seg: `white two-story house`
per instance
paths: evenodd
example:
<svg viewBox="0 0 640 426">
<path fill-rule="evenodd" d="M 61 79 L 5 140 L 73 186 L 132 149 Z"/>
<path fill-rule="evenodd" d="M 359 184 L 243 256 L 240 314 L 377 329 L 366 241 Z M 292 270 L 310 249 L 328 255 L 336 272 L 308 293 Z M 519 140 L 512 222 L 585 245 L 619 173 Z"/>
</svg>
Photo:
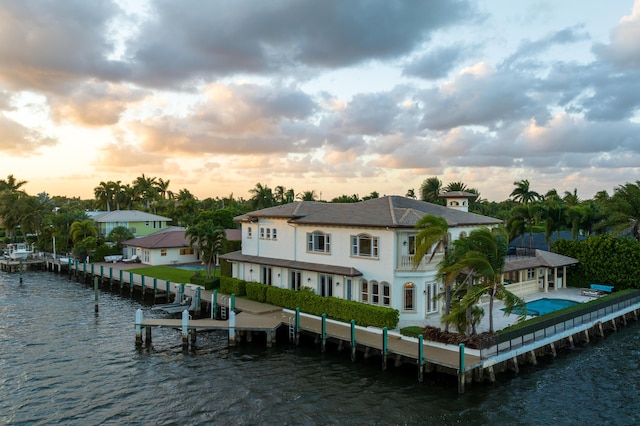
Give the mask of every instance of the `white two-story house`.
<svg viewBox="0 0 640 426">
<path fill-rule="evenodd" d="M 297 290 L 307 286 L 319 295 L 335 297 L 399 309 L 401 320 L 416 321 L 440 312 L 440 303 L 434 297 L 442 290 L 436 279 L 437 264 L 443 255 L 438 252 L 429 264 L 428 255 L 416 269 L 413 265 L 416 232 L 415 223 L 426 214 L 437 215 L 446 219 L 452 241 L 467 235 L 475 228 L 497 226 L 501 220 L 468 212 L 466 208 L 460 208 L 461 203 L 468 200 L 466 195 L 460 193 L 460 203 L 451 208 L 399 196 L 390 196 L 353 203 L 297 202 L 255 211 L 235 218 L 242 226 L 242 250 L 220 256 L 232 263 L 232 277 Z"/>
</svg>

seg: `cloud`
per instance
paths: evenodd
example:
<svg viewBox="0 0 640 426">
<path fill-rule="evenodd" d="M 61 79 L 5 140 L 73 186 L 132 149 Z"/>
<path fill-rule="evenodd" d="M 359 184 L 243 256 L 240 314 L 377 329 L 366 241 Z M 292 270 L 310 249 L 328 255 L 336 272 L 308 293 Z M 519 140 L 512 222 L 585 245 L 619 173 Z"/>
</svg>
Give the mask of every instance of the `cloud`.
<svg viewBox="0 0 640 426">
<path fill-rule="evenodd" d="M 53 118 L 59 121 L 68 121 L 75 124 L 90 126 L 106 126 L 116 124 L 120 119 L 121 114 L 127 110 L 150 93 L 124 85 L 119 85 L 105 82 L 89 81 L 78 85 L 66 96 L 51 96 L 50 103 Z"/>
<path fill-rule="evenodd" d="M 64 92 L 70 89 L 77 81 L 81 81 L 90 76 L 100 79 L 120 79 L 126 74 L 126 69 L 120 62 L 107 60 L 108 53 L 114 49 L 113 41 L 108 38 L 108 26 L 111 18 L 120 11 L 112 1 L 101 1 L 95 4 L 81 0 L 71 0 L 60 2 L 26 0 L 17 2 L 4 2 L 0 14 L 0 80 L 11 88 Z"/>
<path fill-rule="evenodd" d="M 0 151 L 7 155 L 22 157 L 26 157 L 37 152 L 43 147 L 57 145 L 57 140 L 41 133 L 40 131 L 26 127 L 0 114 Z"/>
<path fill-rule="evenodd" d="M 461 59 L 466 59 L 472 50 L 462 45 L 454 45 L 452 46 L 434 48 L 422 55 L 412 60 L 404 67 L 403 74 L 407 76 L 412 76 L 421 78 L 434 80 L 446 77 L 452 69 L 457 66 Z"/>
<path fill-rule="evenodd" d="M 391 2 L 349 1 L 329 0 L 321 2 L 310 0 L 276 0 L 268 2 L 210 2 L 190 1 L 177 2 L 162 0 L 154 3 L 153 17 L 142 26 L 138 35 L 128 43 L 128 56 L 134 58 L 137 80 L 146 84 L 167 85 L 200 77 L 209 78 L 238 72 L 271 74 L 281 71 L 309 68 L 323 69 L 348 67 L 365 61 L 395 58 L 409 53 L 438 29 L 458 23 L 472 15 L 474 9 L 473 4 L 465 0 L 436 0 L 428 2 L 395 1 Z"/>
<path fill-rule="evenodd" d="M 612 29 L 610 33 L 610 44 L 595 44 L 592 49 L 594 53 L 599 59 L 612 62 L 616 66 L 621 69 L 640 69 L 640 0 L 635 0 L 631 14 L 623 17 L 620 21 L 617 26 Z"/>
<path fill-rule="evenodd" d="M 444 83 L 439 87 L 423 91 L 419 96 L 424 107 L 424 112 L 422 123 L 425 128 L 436 130 L 441 130 L 470 125 L 479 125 L 492 128 L 507 120 L 528 118 L 541 112 L 545 107 L 538 106 L 531 97 L 529 93 L 532 86 L 532 80 L 526 76 L 497 70 L 485 63 L 480 63 L 463 70 L 452 80 Z"/>
</svg>

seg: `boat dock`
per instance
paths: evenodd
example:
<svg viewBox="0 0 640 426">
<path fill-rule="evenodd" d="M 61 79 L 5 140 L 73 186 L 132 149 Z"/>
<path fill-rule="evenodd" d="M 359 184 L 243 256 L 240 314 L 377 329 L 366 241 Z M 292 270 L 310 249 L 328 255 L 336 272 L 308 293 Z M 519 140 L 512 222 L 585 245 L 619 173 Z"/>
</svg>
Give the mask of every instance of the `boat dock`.
<svg viewBox="0 0 640 426">
<path fill-rule="evenodd" d="M 556 356 L 558 349 L 572 349 L 574 345 L 605 338 L 607 333 L 614 331 L 632 321 L 637 322 L 640 311 L 640 290 L 596 309 L 591 309 L 522 330 L 517 335 L 499 334 L 492 340 L 484 341 L 479 349 L 466 348 L 462 345 L 448 345 L 400 335 L 398 331 L 367 327 L 331 320 L 324 315 L 315 316 L 229 295 L 206 291 L 195 285 L 169 283 L 123 270 L 133 267 L 129 264 L 81 264 L 68 262 L 69 275 L 114 290 L 155 303 L 158 299 L 175 305 L 175 295 L 186 290 L 199 299 L 197 311 L 192 319 L 188 311 L 182 311 L 182 318 L 143 318 L 141 309 L 135 314 L 136 346 L 151 345 L 153 328 L 169 328 L 182 331 L 182 348 L 195 347 L 198 332 L 224 330 L 228 332 L 230 347 L 243 341 L 252 342 L 257 334 L 265 335 L 268 348 L 276 342 L 276 336 L 287 331 L 289 341 L 298 344 L 301 335 L 310 336 L 321 351 L 331 350 L 340 351 L 349 350 L 351 359 L 379 357 L 382 369 L 386 369 L 388 360 L 392 360 L 395 367 L 406 364 L 416 366 L 418 379 L 422 382 L 424 373 L 435 372 L 448 374 L 457 378 L 459 392 L 464 392 L 465 385 L 474 381 L 495 381 L 495 374 L 509 371 L 517 373 L 521 364 L 537 364 L 537 356 Z M 65 264 L 57 270 L 65 272 Z"/>
</svg>

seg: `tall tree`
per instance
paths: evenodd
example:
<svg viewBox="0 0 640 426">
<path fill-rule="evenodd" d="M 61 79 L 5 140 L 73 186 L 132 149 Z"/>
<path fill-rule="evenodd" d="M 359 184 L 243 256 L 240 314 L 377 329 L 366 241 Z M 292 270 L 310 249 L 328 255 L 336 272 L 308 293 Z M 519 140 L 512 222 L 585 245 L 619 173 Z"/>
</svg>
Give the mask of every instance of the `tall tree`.
<svg viewBox="0 0 640 426">
<path fill-rule="evenodd" d="M 608 216 L 607 222 L 615 233 L 622 234 L 630 232 L 636 240 L 640 241 L 640 180 L 635 183 L 629 183 L 619 186 L 614 189 L 614 193 L 606 207 L 606 212 Z"/>
<path fill-rule="evenodd" d="M 300 201 L 315 201 L 317 200 L 317 196 L 314 189 L 310 191 L 305 191 L 301 193 L 298 194 L 297 197 Z"/>
<path fill-rule="evenodd" d="M 420 218 L 414 227 L 419 231 L 415 238 L 416 245 L 413 263 L 414 268 L 418 267 L 426 255 L 430 253 L 428 262 L 432 261 L 436 253 L 440 250 L 444 251 L 445 255 L 442 262 L 444 262 L 449 248 L 450 240 L 448 229 L 448 225 L 445 219 L 441 217 L 427 214 Z M 449 315 L 451 307 L 451 287 L 445 284 L 445 313 Z M 449 322 L 445 322 L 445 331 L 449 331 Z"/>
<path fill-rule="evenodd" d="M 420 200 L 436 204 L 444 204 L 443 200 L 440 197 L 440 193 L 442 189 L 442 181 L 435 176 L 428 178 L 422 183 L 420 189 Z"/>
<path fill-rule="evenodd" d="M 510 195 L 514 201 L 525 204 L 529 204 L 541 198 L 540 194 L 530 189 L 530 182 L 526 179 L 513 183 L 516 187 L 511 193 Z"/>
<path fill-rule="evenodd" d="M 185 234 L 189 239 L 191 247 L 197 247 L 201 255 L 201 259 L 205 264 L 207 278 L 211 278 L 211 268 L 217 257 L 223 250 L 226 240 L 225 230 L 210 220 L 206 214 L 211 212 L 204 212 L 199 215 L 195 223 L 187 228 Z"/>
<path fill-rule="evenodd" d="M 477 305 L 484 294 L 489 295 L 489 332 L 494 333 L 493 308 L 495 298 L 502 300 L 505 304 L 505 315 L 510 314 L 516 306 L 521 307 L 520 321 L 525 318 L 524 307 L 524 301 L 508 290 L 502 280 L 508 245 L 506 231 L 502 228 L 491 230 L 487 228 L 480 228 L 472 231 L 467 238 L 456 241 L 450 255 L 454 260 L 439 269 L 439 273 L 443 278 L 445 286 L 450 286 L 461 274 L 466 275 L 465 279 L 468 284 L 467 292 L 457 305 L 455 309 L 464 310 L 468 318 L 470 318 L 472 308 Z M 453 312 L 447 318 L 456 317 L 460 312 Z M 467 333 L 471 332 L 469 327 Z"/>
<path fill-rule="evenodd" d="M 268 186 L 257 183 L 255 187 L 249 191 L 252 194 L 252 198 L 250 200 L 251 208 L 256 210 L 274 206 L 274 199 L 272 191 Z"/>
</svg>

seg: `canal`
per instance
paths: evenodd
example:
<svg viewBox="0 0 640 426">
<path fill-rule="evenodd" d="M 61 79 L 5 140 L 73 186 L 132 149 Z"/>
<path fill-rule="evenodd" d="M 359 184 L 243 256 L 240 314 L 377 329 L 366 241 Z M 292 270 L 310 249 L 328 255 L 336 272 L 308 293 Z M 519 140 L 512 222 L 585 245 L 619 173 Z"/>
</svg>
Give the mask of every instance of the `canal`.
<svg viewBox="0 0 640 426">
<path fill-rule="evenodd" d="M 226 333 L 199 334 L 197 350 L 183 353 L 179 333 L 173 330 L 154 330 L 153 347 L 136 350 L 133 322 L 139 302 L 101 291 L 99 313 L 95 315 L 93 289 L 49 272 L 26 272 L 21 285 L 17 274 L 0 273 L 0 423 L 7 424 L 336 424 L 480 424 L 532 425 L 536 424 L 631 425 L 640 423 L 640 405 L 636 400 L 640 384 L 640 325 L 633 324 L 597 343 L 560 353 L 557 358 L 539 358 L 539 365 L 522 368 L 519 374 L 499 374 L 496 384 L 472 384 L 459 396 L 453 377 L 427 375 L 423 383 L 416 382 L 416 368 L 391 368 L 382 373 L 377 358 L 350 363 L 348 351 L 323 353 L 315 346 L 294 347 L 280 341 L 272 350 L 259 343 L 228 349 Z M 156 315 L 143 305 L 145 316 Z"/>
</svg>

